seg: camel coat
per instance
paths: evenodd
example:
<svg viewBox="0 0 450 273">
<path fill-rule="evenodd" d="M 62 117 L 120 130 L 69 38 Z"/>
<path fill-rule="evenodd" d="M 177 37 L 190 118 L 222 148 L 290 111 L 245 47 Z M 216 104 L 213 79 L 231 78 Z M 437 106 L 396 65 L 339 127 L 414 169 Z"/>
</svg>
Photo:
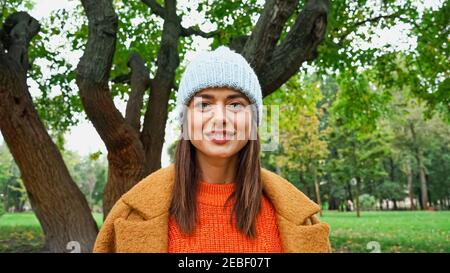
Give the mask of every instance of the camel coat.
<svg viewBox="0 0 450 273">
<path fill-rule="evenodd" d="M 114 206 L 107 217 L 97 237 L 94 248 L 94 252 L 146 252 L 159 253 L 168 252 L 168 232 L 169 210 L 175 170 L 175 164 L 161 169 L 149 175 L 121 197 Z M 318 205 L 311 200 L 288 181 L 272 172 L 262 168 L 261 175 L 264 190 L 276 211 L 276 217 L 283 249 L 284 252 L 331 252 L 329 238 L 329 226 L 321 222 L 314 216 L 320 209 Z"/>
</svg>

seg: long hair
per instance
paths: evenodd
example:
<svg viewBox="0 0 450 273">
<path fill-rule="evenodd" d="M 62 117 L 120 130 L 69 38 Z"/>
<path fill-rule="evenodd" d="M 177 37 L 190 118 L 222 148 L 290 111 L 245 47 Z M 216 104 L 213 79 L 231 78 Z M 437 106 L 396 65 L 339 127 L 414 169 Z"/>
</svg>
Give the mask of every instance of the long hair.
<svg viewBox="0 0 450 273">
<path fill-rule="evenodd" d="M 251 238 L 256 237 L 256 218 L 261 208 L 261 204 L 263 189 L 260 174 L 261 167 L 260 162 L 260 146 L 259 135 L 256 134 L 256 140 L 248 140 L 248 142 L 238 153 L 238 161 L 235 179 L 235 189 L 232 195 L 228 198 L 227 202 L 233 199 L 234 201 L 230 222 L 233 224 L 233 214 L 235 217 L 235 225 L 239 231 Z M 198 162 L 196 162 L 196 150 L 189 139 L 180 138 L 176 148 L 175 163 L 175 176 L 170 211 L 171 214 L 182 231 L 187 234 L 191 234 L 195 229 L 197 221 L 197 206 L 196 202 L 198 185 L 199 171 Z"/>
</svg>

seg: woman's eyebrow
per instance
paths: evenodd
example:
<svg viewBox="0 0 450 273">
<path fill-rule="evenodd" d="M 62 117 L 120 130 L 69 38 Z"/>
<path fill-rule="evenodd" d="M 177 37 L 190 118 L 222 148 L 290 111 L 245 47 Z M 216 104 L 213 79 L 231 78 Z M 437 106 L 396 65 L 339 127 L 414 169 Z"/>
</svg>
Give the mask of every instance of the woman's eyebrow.
<svg viewBox="0 0 450 273">
<path fill-rule="evenodd" d="M 206 99 L 214 99 L 214 96 L 209 94 L 200 94 L 196 95 L 196 97 L 200 97 Z"/>
<path fill-rule="evenodd" d="M 247 99 L 247 97 L 242 94 L 238 93 L 240 94 L 233 94 L 226 97 L 227 100 L 230 100 L 236 98 L 240 98 Z"/>
<path fill-rule="evenodd" d="M 235 99 L 236 98 L 241 98 L 246 99 L 248 98 L 244 95 L 239 93 L 237 94 L 232 94 L 227 96 L 226 99 L 227 100 Z M 214 100 L 215 98 L 216 97 L 212 95 L 205 93 L 207 94 L 197 94 L 196 97 L 200 97 L 204 99 L 209 99 Z"/>
</svg>

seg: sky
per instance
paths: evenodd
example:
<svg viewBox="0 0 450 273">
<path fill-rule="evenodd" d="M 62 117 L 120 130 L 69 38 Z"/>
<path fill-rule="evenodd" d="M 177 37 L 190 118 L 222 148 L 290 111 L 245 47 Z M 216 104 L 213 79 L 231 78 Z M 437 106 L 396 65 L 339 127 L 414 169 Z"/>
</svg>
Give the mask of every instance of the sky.
<svg viewBox="0 0 450 273">
<path fill-rule="evenodd" d="M 66 149 L 72 150 L 77 152 L 81 155 L 88 155 L 100 151 L 106 156 L 106 149 L 104 144 L 93 126 L 88 120 L 82 119 L 77 126 L 75 126 L 65 135 L 66 141 Z M 386 44 L 395 45 L 396 48 L 406 49 L 411 46 L 415 46 L 415 40 L 407 36 L 408 26 L 404 25 L 399 25 L 387 30 L 380 30 L 376 33 L 380 36 L 371 44 L 360 43 L 361 48 L 377 46 L 381 47 Z M 39 20 L 48 17 L 52 11 L 63 8 L 69 9 L 77 5 L 78 1 L 68 0 L 39 0 L 35 2 L 35 7 L 30 13 L 33 17 Z M 167 166 L 170 162 L 167 150 L 168 146 L 176 140 L 176 125 L 174 121 L 174 112 L 170 113 L 166 128 L 165 139 L 161 161 L 162 167 Z M 208 40 L 201 38 L 195 38 L 194 42 L 198 51 L 207 51 L 209 45 Z M 201 22 L 196 22 L 197 18 L 201 18 L 201 16 L 191 16 L 182 22 L 184 26 L 196 24 Z M 125 102 L 115 98 L 115 105 L 123 114 L 126 106 Z M 431 1 L 426 1 L 424 6 L 436 6 L 443 1 L 433 0 Z M 36 84 L 30 83 L 30 90 L 31 94 L 37 94 L 39 91 Z M 186 54 L 186 62 L 193 58 L 198 52 L 190 52 Z M 203 25 L 202 30 L 207 31 L 211 26 L 207 25 Z M 187 1 L 179 1 L 179 5 L 186 5 Z M 0 133 L 0 143 L 3 143 L 3 139 Z M 73 59 L 78 60 L 79 56 L 74 56 Z"/>
</svg>

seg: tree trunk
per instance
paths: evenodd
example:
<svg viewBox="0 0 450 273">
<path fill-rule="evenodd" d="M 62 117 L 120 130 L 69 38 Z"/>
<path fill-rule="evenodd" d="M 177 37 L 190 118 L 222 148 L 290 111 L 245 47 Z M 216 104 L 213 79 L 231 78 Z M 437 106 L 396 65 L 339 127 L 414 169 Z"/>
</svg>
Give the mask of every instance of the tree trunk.
<svg viewBox="0 0 450 273">
<path fill-rule="evenodd" d="M 108 215 L 109 211 L 119 198 L 142 178 L 144 174 L 143 170 L 145 158 L 143 146 L 139 139 L 139 133 L 125 119 L 115 106 L 109 88 L 109 75 L 115 50 L 117 27 L 117 18 L 111 1 L 90 1 L 86 0 L 82 3 L 87 15 L 89 23 L 89 33 L 86 48 L 77 68 L 76 82 L 79 88 L 81 98 L 86 114 L 91 121 L 105 144 L 108 151 L 108 178 L 104 190 L 103 205 L 104 219 Z"/>
<path fill-rule="evenodd" d="M 395 166 L 394 161 L 392 157 L 389 157 L 389 167 L 390 173 L 389 171 L 390 180 L 393 182 L 395 182 Z"/>
<path fill-rule="evenodd" d="M 47 132 L 34 107 L 27 87 L 25 69 L 14 59 L 8 54 L 0 52 L 0 129 L 9 148 L 21 172 L 22 179 L 27 191 L 31 205 L 42 227 L 46 239 L 45 246 L 50 252 L 62 252 L 67 251 L 66 246 L 71 241 L 77 241 L 80 245 L 80 250 L 87 253 L 92 249 L 98 230 L 85 198 L 71 177 L 59 151 Z M 32 18 L 27 14 L 20 14 L 26 22 L 34 22 Z"/>
<path fill-rule="evenodd" d="M 409 124 L 412 137 L 415 154 L 419 170 L 419 175 L 421 184 L 421 193 L 422 207 L 425 211 L 429 209 L 429 205 L 428 192 L 427 182 L 425 173 L 425 169 L 422 158 L 419 146 L 417 142 L 417 138 L 413 122 L 410 121 Z"/>
<path fill-rule="evenodd" d="M 317 170 L 315 166 L 313 166 L 313 177 L 315 189 L 315 193 L 318 206 L 319 204 L 320 209 L 319 213 L 321 217 L 322 215 L 322 206 L 321 202 L 320 191 L 319 184 L 317 176 Z"/>
<path fill-rule="evenodd" d="M 351 188 L 351 186 L 350 182 L 347 182 L 347 188 L 346 186 L 347 192 L 347 199 L 352 200 L 353 200 L 353 196 Z"/>
<path fill-rule="evenodd" d="M 410 202 L 410 210 L 414 210 L 416 209 L 414 201 L 413 184 L 413 177 L 411 165 L 411 163 L 408 159 L 406 166 L 407 183 L 408 191 L 408 195 Z"/>
<path fill-rule="evenodd" d="M 359 200 L 360 192 L 361 179 L 358 175 L 356 178 L 356 188 L 355 193 L 356 207 L 357 217 L 360 217 L 360 204 Z"/>
<path fill-rule="evenodd" d="M 309 195 L 308 188 L 307 184 L 305 180 L 303 171 L 300 171 L 299 174 L 299 179 L 300 185 L 303 185 L 304 187 L 303 192 L 307 195 Z"/>
</svg>

